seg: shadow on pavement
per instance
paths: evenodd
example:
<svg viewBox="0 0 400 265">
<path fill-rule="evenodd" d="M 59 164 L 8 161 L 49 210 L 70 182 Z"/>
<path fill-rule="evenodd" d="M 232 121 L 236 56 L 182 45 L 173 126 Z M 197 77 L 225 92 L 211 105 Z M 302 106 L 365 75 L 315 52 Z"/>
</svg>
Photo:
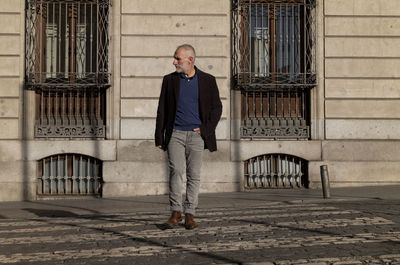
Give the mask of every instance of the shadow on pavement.
<svg viewBox="0 0 400 265">
<path fill-rule="evenodd" d="M 324 235 L 337 236 L 341 235 L 340 233 L 336 233 L 332 232 L 324 231 L 314 229 L 295 227 L 285 225 L 281 225 L 273 223 L 270 223 L 261 221 L 257 221 L 251 220 L 253 221 L 244 220 L 240 220 L 240 221 L 245 223 L 254 224 L 265 225 L 266 227 L 271 226 L 279 228 L 288 229 L 294 231 L 306 232 L 322 234 Z"/>
<path fill-rule="evenodd" d="M 60 210 L 49 210 L 37 209 L 29 208 L 25 208 L 21 210 L 23 210 L 34 214 L 39 217 L 78 217 L 80 216 L 76 214 L 68 211 Z"/>
<path fill-rule="evenodd" d="M 29 204 L 37 205 L 39 207 L 43 208 L 43 206 L 57 207 L 61 208 L 61 207 L 65 208 L 69 208 L 77 210 L 80 210 L 88 212 L 92 214 L 100 214 L 100 212 L 92 209 L 90 209 L 87 207 L 80 207 L 74 206 L 70 204 L 66 204 L 69 202 L 66 200 L 62 201 L 45 202 L 41 201 L 29 201 L 28 200 Z M 40 209 L 33 209 L 36 211 L 58 211 L 63 212 L 61 211 L 69 212 L 64 210 L 60 210 L 46 209 L 48 210 Z M 24 209 L 21 210 L 32 209 L 34 208 L 32 208 L 26 208 Z M 78 216 L 76 213 L 75 216 Z M 35 215 L 35 212 L 31 212 L 34 213 Z M 71 214 L 73 214 L 72 211 Z"/>
<path fill-rule="evenodd" d="M 220 262 L 232 264 L 237 264 L 241 265 L 243 262 L 212 253 L 208 253 L 185 248 L 178 245 L 162 243 L 148 238 L 136 237 L 135 236 L 111 229 L 103 228 L 92 227 L 82 226 L 78 223 L 70 223 L 69 224 L 67 220 L 63 225 L 78 228 L 82 228 L 89 229 L 102 234 L 109 234 L 114 235 L 122 239 L 128 240 L 132 242 L 161 247 L 166 248 L 170 248 L 183 253 L 188 253 L 196 255 L 213 260 L 217 260 Z M 154 220 L 131 218 L 128 220 L 118 220 L 118 216 L 112 216 L 108 215 L 104 216 L 98 215 L 79 215 L 68 211 L 60 210 L 41 209 L 27 208 L 22 209 L 34 214 L 40 217 L 50 218 L 55 217 L 74 217 L 78 219 L 98 219 L 103 220 L 109 222 L 130 222 L 134 224 L 137 221 L 154 221 Z M 52 222 L 51 219 L 41 220 L 45 224 L 58 224 Z M 154 224 L 158 227 L 163 230 L 167 229 L 159 224 Z M 110 217 L 114 217 L 111 221 Z"/>
</svg>

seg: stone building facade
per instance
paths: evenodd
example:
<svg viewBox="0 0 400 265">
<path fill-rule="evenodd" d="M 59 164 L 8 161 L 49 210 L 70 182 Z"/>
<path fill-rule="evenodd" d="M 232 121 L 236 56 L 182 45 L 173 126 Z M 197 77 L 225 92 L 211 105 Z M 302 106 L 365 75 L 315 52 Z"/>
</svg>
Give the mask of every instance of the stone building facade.
<svg viewBox="0 0 400 265">
<path fill-rule="evenodd" d="M 166 154 L 155 148 L 153 139 L 157 104 L 163 75 L 174 71 L 172 56 L 177 45 L 190 42 L 197 50 L 196 66 L 216 76 L 223 105 L 222 118 L 217 128 L 218 152 L 205 152 L 200 192 L 230 192 L 250 188 L 304 186 L 312 188 L 320 187 L 320 165 L 328 165 L 331 187 L 400 184 L 400 103 L 400 22 L 400 2 L 396 0 L 292 0 L 288 1 L 174 0 L 130 0 L 86 1 L 86 6 L 68 7 L 73 1 L 53 4 L 60 1 L 42 1 L 46 7 L 46 20 L 43 15 L 34 21 L 26 14 L 39 11 L 27 8 L 28 0 L 0 0 L 0 201 L 10 201 L 74 195 L 100 195 L 104 197 L 117 197 L 168 193 Z M 107 48 L 107 79 L 97 99 L 87 100 L 85 92 L 75 94 L 76 85 L 66 84 L 64 90 L 46 83 L 30 87 L 27 73 L 30 60 L 43 59 L 44 69 L 53 62 L 67 68 L 67 60 L 53 58 L 48 51 L 53 43 L 50 37 L 58 25 L 64 25 L 64 35 L 84 34 L 81 41 L 70 42 L 55 34 L 54 49 L 60 58 L 69 57 L 69 65 L 84 59 L 77 53 L 67 53 L 76 45 L 89 52 L 91 43 L 85 36 L 89 24 L 108 27 L 106 35 L 97 31 L 97 49 Z M 99 129 L 103 134 L 90 137 L 39 135 L 40 120 L 51 112 L 62 112 L 74 103 L 73 111 L 86 115 L 93 104 L 94 116 L 103 116 Z M 296 134 L 299 127 L 286 137 L 282 135 L 265 137 L 249 134 L 243 124 L 258 124 L 264 133 L 276 125 L 268 125 L 272 111 L 278 120 L 297 118 L 303 106 L 306 110 L 305 120 L 307 133 L 303 138 Z M 296 55 L 314 77 L 306 87 L 295 88 L 292 73 L 282 86 L 271 87 L 265 77 L 273 67 L 284 73 L 296 72 Z M 248 39 L 244 39 L 245 33 L 244 13 L 258 12 L 262 10 L 256 18 Z M 249 49 L 258 49 L 256 58 L 252 52 L 247 57 L 259 60 L 246 68 L 243 61 L 246 41 Z M 110 3 L 105 13 L 86 12 L 93 3 Z M 33 49 L 28 37 L 45 35 L 40 45 Z M 40 30 L 29 35 L 27 24 L 39 22 Z M 106 23 L 89 19 L 90 14 L 107 16 Z M 289 35 L 281 43 L 292 41 L 300 44 L 278 44 L 279 33 Z M 287 61 L 287 70 L 278 69 L 277 57 Z M 254 78 L 264 83 L 256 87 L 246 72 L 255 72 Z M 275 46 L 259 46 L 274 38 Z M 277 83 L 283 75 L 277 75 L 269 80 Z M 312 53 L 310 63 L 306 61 L 304 53 Z M 79 98 L 72 103 L 66 98 L 73 95 Z M 287 55 L 279 54 L 278 49 L 288 49 Z M 270 54 L 268 62 L 264 60 L 266 51 Z M 92 65 L 86 55 L 86 68 Z M 48 74 L 43 79 L 50 80 L 52 76 Z M 294 92 L 284 92 L 289 86 Z M 244 81 L 248 88 L 240 88 Z M 58 92 L 47 92 L 50 87 Z M 308 97 L 304 104 L 299 100 Z M 44 45 L 47 51 L 39 51 Z M 79 18 L 89 22 L 85 25 Z"/>
</svg>

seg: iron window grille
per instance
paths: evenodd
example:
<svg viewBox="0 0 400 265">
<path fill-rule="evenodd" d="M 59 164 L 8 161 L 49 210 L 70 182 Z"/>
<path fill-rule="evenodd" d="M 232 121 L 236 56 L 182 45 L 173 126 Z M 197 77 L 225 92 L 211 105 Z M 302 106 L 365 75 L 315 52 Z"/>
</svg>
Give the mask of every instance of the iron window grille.
<svg viewBox="0 0 400 265">
<path fill-rule="evenodd" d="M 26 0 L 26 6 L 25 81 L 26 88 L 36 90 L 36 114 L 35 137 L 105 137 L 105 91 L 110 85 L 110 77 L 108 56 L 109 38 L 109 18 L 110 0 L 84 0 L 80 1 L 64 0 Z"/>
<path fill-rule="evenodd" d="M 309 184 L 308 180 L 307 165 L 307 161 L 301 158 L 295 156 L 284 154 L 266 154 L 260 156 L 254 157 L 244 162 L 244 178 L 245 188 L 249 189 L 264 188 L 308 188 Z"/>
<path fill-rule="evenodd" d="M 106 97 L 105 90 L 97 88 L 80 88 L 72 90 L 48 90 L 42 89 L 37 91 L 36 96 L 36 112 L 35 137 L 57 137 L 66 138 L 77 137 L 88 138 L 105 137 L 105 126 L 104 122 L 105 112 L 105 101 Z"/>
<path fill-rule="evenodd" d="M 88 156 L 76 154 L 59 154 L 41 159 L 38 163 L 38 174 L 37 191 L 38 195 L 90 195 L 97 196 L 101 195 L 102 179 L 102 162 L 99 160 Z"/>
<path fill-rule="evenodd" d="M 92 86 L 98 87 L 109 86 L 109 71 L 108 54 L 109 38 L 108 34 L 109 0 L 57 1 L 59 0 L 27 0 L 26 6 L 26 85 L 31 88 L 40 87 L 76 87 L 81 86 L 85 87 Z"/>
<path fill-rule="evenodd" d="M 241 137 L 284 138 L 308 139 L 310 135 L 309 100 L 310 89 L 316 85 L 316 41 L 315 0 L 233 0 L 232 7 L 232 65 L 233 89 L 240 90 L 242 99 Z"/>
</svg>

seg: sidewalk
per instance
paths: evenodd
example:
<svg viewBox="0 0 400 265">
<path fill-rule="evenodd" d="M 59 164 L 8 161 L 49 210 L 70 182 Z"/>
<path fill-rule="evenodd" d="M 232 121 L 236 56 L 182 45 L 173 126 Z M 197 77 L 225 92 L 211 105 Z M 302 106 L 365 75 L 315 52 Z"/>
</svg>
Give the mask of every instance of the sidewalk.
<svg viewBox="0 0 400 265">
<path fill-rule="evenodd" d="M 168 195 L 119 198 L 46 200 L 27 202 L 0 202 L 0 264 L 33 265 L 105 265 L 116 264 L 125 265 L 138 264 L 149 265 L 184 264 L 203 265 L 207 264 L 230 265 L 289 265 L 400 264 L 400 186 L 381 186 L 379 187 L 343 188 L 331 189 L 331 199 L 323 199 L 321 189 L 281 189 L 255 190 L 247 192 L 201 194 L 196 219 L 200 226 L 192 230 L 185 229 L 183 222 L 173 229 L 162 229 L 169 214 Z"/>
<path fill-rule="evenodd" d="M 369 200 L 400 200 L 400 186 L 373 186 L 369 187 L 331 188 L 331 199 L 323 199 L 322 193 L 322 189 L 278 189 L 254 190 L 245 192 L 200 194 L 199 203 L 199 209 L 208 209 L 228 207 L 236 207 L 240 208 L 249 207 L 264 206 L 267 204 L 282 202 L 310 202 L 327 203 L 331 202 Z M 38 215 L 26 209 L 45 210 L 50 210 L 54 211 L 54 216 L 63 215 L 96 215 L 103 214 L 165 211 L 169 210 L 167 195 L 158 195 L 156 196 L 144 196 L 117 198 L 95 198 L 33 201 L 25 202 L 4 202 L 0 203 L 0 218 L 26 218 L 35 217 Z"/>
</svg>

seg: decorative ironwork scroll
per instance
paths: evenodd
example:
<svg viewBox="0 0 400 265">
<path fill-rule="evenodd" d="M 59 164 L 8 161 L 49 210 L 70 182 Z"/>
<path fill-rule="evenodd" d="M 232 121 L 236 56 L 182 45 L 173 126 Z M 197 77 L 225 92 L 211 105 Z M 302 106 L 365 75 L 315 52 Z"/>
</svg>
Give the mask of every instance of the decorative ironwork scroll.
<svg viewBox="0 0 400 265">
<path fill-rule="evenodd" d="M 250 137 L 251 138 L 266 138 L 283 139 L 287 138 L 291 139 L 295 138 L 300 139 L 307 139 L 309 136 L 309 127 L 305 126 L 299 127 L 301 126 L 291 127 L 286 126 L 284 127 L 269 127 L 267 128 L 259 126 L 241 126 L 241 136 L 246 138 Z"/>
<path fill-rule="evenodd" d="M 35 137 L 41 137 L 64 138 L 77 137 L 82 138 L 101 138 L 105 137 L 105 126 L 49 126 L 41 125 L 39 124 L 35 126 Z"/>
</svg>

